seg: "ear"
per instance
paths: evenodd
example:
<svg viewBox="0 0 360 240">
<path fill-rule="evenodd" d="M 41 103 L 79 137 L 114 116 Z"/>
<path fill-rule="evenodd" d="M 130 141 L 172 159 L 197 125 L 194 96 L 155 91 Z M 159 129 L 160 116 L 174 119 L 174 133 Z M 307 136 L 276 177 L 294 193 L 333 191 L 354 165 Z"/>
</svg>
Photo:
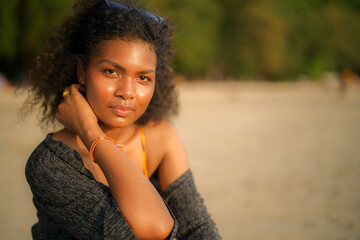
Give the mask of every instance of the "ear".
<svg viewBox="0 0 360 240">
<path fill-rule="evenodd" d="M 76 70 L 78 81 L 81 85 L 85 85 L 85 72 L 84 67 L 81 61 L 82 60 L 77 59 L 76 64 Z"/>
</svg>

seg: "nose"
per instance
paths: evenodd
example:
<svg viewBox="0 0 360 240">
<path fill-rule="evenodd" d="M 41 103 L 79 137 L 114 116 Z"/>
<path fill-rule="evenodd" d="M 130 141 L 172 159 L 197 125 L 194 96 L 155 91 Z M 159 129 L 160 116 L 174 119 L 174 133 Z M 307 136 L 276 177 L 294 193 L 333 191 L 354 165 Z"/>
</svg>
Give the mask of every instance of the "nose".
<svg viewBox="0 0 360 240">
<path fill-rule="evenodd" d="M 135 92 L 135 84 L 130 77 L 124 77 L 120 79 L 119 79 L 117 83 L 115 94 L 115 96 L 120 97 L 125 100 L 132 99 L 133 99 L 136 97 Z"/>
</svg>

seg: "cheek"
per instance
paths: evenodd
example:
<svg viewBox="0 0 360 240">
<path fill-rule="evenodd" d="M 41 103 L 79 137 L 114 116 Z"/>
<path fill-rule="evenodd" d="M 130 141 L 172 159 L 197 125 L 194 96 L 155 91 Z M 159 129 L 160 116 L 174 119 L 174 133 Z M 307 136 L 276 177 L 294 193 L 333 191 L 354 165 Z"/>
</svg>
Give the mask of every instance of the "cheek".
<svg viewBox="0 0 360 240">
<path fill-rule="evenodd" d="M 108 105 L 112 96 L 112 91 L 115 87 L 111 85 L 107 85 L 99 81 L 99 82 L 96 83 L 92 82 L 92 84 L 87 84 L 86 87 L 86 97 L 89 104 L 93 110 L 96 115 L 100 114 L 104 107 Z"/>
<path fill-rule="evenodd" d="M 147 87 L 149 88 L 144 88 L 139 90 L 137 94 L 138 98 L 142 100 L 140 101 L 144 104 L 148 105 L 151 100 L 154 93 L 154 87 Z"/>
<path fill-rule="evenodd" d="M 98 79 L 98 81 L 89 81 L 87 85 L 86 86 L 87 92 L 89 92 L 89 97 L 94 98 L 97 100 L 101 101 L 103 99 L 109 99 L 112 95 L 115 89 L 115 85 L 114 84 L 107 81 L 101 81 L 101 79 Z"/>
</svg>

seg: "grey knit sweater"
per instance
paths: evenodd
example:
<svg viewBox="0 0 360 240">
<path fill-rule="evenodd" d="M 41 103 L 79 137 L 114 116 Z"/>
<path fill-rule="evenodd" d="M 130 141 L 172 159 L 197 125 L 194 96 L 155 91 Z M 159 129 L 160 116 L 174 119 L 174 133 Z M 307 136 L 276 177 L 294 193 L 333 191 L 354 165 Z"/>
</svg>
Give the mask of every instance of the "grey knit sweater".
<svg viewBox="0 0 360 240">
<path fill-rule="evenodd" d="M 64 143 L 52 139 L 52 135 L 48 134 L 44 141 L 34 150 L 27 163 L 25 171 L 27 180 L 33 193 L 33 201 L 36 208 L 39 221 L 32 228 L 33 239 L 137 239 L 121 213 L 114 200 L 108 187 L 96 181 L 91 172 L 84 167 L 80 155 L 73 149 Z M 221 239 L 213 222 L 203 203 L 202 199 L 195 187 L 191 171 L 188 170 L 164 191 L 160 193 L 165 201 L 175 221 L 175 225 L 168 239 L 207 239 Z"/>
</svg>

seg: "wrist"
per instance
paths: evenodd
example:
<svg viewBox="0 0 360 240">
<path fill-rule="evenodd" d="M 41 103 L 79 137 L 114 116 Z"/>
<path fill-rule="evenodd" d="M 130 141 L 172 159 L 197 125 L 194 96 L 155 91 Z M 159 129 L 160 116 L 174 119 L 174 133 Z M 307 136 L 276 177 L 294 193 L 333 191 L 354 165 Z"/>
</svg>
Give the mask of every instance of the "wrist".
<svg viewBox="0 0 360 240">
<path fill-rule="evenodd" d="M 86 128 L 82 131 L 79 134 L 79 136 L 82 141 L 88 150 L 90 150 L 90 148 L 93 142 L 100 136 L 105 136 L 104 132 L 102 131 L 100 127 L 94 127 L 92 128 Z"/>
</svg>

